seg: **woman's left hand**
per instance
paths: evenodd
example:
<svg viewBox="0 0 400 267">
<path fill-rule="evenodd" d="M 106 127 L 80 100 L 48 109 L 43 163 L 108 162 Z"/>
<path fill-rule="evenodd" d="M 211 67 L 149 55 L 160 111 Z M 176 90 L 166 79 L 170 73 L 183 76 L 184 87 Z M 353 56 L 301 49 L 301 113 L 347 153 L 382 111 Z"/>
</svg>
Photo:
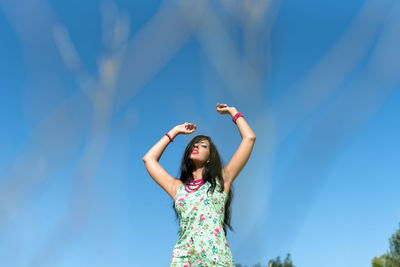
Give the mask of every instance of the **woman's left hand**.
<svg viewBox="0 0 400 267">
<path fill-rule="evenodd" d="M 235 109 L 234 107 L 230 107 L 226 104 L 221 104 L 217 103 L 216 110 L 218 112 L 222 115 L 223 114 L 231 114 L 231 112 Z"/>
</svg>

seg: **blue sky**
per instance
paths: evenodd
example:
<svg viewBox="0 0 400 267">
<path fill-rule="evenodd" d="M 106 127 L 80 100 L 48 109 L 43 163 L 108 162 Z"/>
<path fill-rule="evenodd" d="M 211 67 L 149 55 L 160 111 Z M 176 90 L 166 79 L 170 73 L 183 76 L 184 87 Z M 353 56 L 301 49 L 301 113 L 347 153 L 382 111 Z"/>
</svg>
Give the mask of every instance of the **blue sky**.
<svg viewBox="0 0 400 267">
<path fill-rule="evenodd" d="M 381 0 L 331 1 L 223 1 L 210 3 L 197 1 L 61 1 L 24 0 L 19 2 L 0 0 L 0 255 L 0 266 L 169 266 L 172 250 L 177 240 L 178 222 L 172 209 L 172 200 L 148 175 L 141 158 L 170 129 L 187 121 L 195 123 L 198 129 L 193 135 L 180 135 L 165 150 L 159 163 L 172 175 L 178 178 L 180 161 L 187 143 L 197 134 L 211 135 L 226 165 L 240 143 L 240 134 L 228 115 L 221 115 L 214 110 L 217 102 L 237 107 L 258 137 L 250 160 L 233 184 L 232 223 L 235 232 L 228 232 L 228 240 L 235 262 L 248 266 L 290 253 L 296 267 L 371 266 L 371 259 L 387 251 L 391 234 L 399 227 L 400 217 L 399 175 L 400 95 L 398 36 L 400 6 L 397 1 Z"/>
</svg>

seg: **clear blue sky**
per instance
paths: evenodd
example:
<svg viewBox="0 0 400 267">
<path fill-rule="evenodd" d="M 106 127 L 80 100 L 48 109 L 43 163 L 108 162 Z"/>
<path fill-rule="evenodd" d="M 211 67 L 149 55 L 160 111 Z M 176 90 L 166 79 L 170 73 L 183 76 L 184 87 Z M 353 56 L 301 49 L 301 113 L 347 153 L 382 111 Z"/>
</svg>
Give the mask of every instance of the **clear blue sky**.
<svg viewBox="0 0 400 267">
<path fill-rule="evenodd" d="M 221 115 L 214 110 L 217 102 L 237 107 L 258 137 L 250 160 L 233 184 L 232 222 L 235 232 L 228 232 L 228 240 L 235 262 L 250 266 L 259 262 L 266 266 L 267 260 L 290 252 L 296 267 L 354 267 L 371 266 L 371 259 L 387 251 L 391 234 L 399 227 L 400 217 L 399 173 L 400 143 L 400 72 L 400 38 L 396 31 L 400 26 L 400 3 L 387 0 L 324 1 L 310 0 L 270 1 L 223 1 L 205 5 L 198 1 L 86 1 L 0 0 L 0 266 L 20 267 L 52 266 L 73 267 L 94 266 L 169 266 L 172 250 L 178 237 L 178 222 L 172 209 L 172 200 L 148 175 L 141 158 L 171 128 L 186 121 L 195 123 L 199 129 L 192 135 L 179 136 L 165 150 L 159 163 L 172 175 L 178 178 L 180 161 L 187 143 L 197 134 L 211 135 L 226 165 L 240 143 L 240 134 L 228 115 Z"/>
</svg>

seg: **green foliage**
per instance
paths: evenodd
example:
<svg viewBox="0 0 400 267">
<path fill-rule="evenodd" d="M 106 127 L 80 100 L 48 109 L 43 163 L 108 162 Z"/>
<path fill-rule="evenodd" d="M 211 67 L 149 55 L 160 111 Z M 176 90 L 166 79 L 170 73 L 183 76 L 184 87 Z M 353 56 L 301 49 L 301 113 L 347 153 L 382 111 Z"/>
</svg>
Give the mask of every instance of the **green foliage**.
<svg viewBox="0 0 400 267">
<path fill-rule="evenodd" d="M 279 256 L 274 260 L 269 260 L 268 265 L 270 267 L 282 267 L 282 263 L 280 258 Z"/>
<path fill-rule="evenodd" d="M 252 266 L 252 267 L 295 267 L 292 262 L 290 255 L 290 253 L 289 252 L 283 262 L 281 260 L 279 256 L 274 260 L 269 260 L 268 265 L 266 266 L 262 266 L 262 264 L 260 263 L 258 263 Z M 242 265 L 240 264 L 235 264 L 235 267 L 242 267 Z M 243 267 L 248 267 L 247 265 Z M 376 266 L 379 267 L 381 266 Z"/>
<path fill-rule="evenodd" d="M 389 252 L 379 257 L 374 257 L 372 260 L 372 267 L 399 267 L 400 265 L 400 227 L 399 228 L 394 234 L 393 233 L 389 241 Z"/>
<path fill-rule="evenodd" d="M 385 267 L 385 258 L 383 254 L 381 257 L 374 257 L 372 260 L 372 267 Z"/>
<path fill-rule="evenodd" d="M 399 228 L 392 236 L 389 241 L 390 245 L 390 249 L 388 254 L 387 265 L 389 267 L 395 267 L 400 266 L 400 222 L 399 224 Z"/>
<path fill-rule="evenodd" d="M 274 260 L 270 260 L 268 263 L 268 267 L 295 267 L 292 262 L 291 258 L 290 257 L 290 253 L 288 253 L 286 257 L 283 262 L 283 264 L 279 256 Z"/>
</svg>

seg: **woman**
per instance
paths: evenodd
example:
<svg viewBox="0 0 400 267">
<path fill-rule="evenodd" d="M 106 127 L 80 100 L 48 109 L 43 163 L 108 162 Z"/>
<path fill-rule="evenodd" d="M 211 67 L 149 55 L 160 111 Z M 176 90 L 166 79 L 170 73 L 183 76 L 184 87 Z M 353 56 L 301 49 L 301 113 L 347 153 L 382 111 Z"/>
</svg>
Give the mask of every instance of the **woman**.
<svg viewBox="0 0 400 267">
<path fill-rule="evenodd" d="M 210 137 L 202 135 L 195 136 L 186 147 L 183 157 L 180 170 L 181 174 L 180 179 L 176 179 L 167 173 L 158 162 L 167 145 L 179 134 L 192 134 L 196 129 L 196 124 L 186 123 L 176 126 L 162 137 L 147 153 L 143 158 L 146 168 L 150 175 L 174 200 L 174 209 L 180 220 L 180 235 L 174 248 L 172 255 L 171 267 L 208 266 L 234 266 L 232 254 L 226 239 L 226 226 L 233 230 L 230 224 L 230 206 L 233 195 L 230 189 L 233 182 L 248 161 L 255 142 L 256 136 L 241 114 L 236 109 L 225 104 L 217 104 L 216 111 L 222 114 L 230 114 L 240 133 L 242 140 L 237 150 L 228 164 L 222 168 L 221 160 L 218 152 Z"/>
</svg>

